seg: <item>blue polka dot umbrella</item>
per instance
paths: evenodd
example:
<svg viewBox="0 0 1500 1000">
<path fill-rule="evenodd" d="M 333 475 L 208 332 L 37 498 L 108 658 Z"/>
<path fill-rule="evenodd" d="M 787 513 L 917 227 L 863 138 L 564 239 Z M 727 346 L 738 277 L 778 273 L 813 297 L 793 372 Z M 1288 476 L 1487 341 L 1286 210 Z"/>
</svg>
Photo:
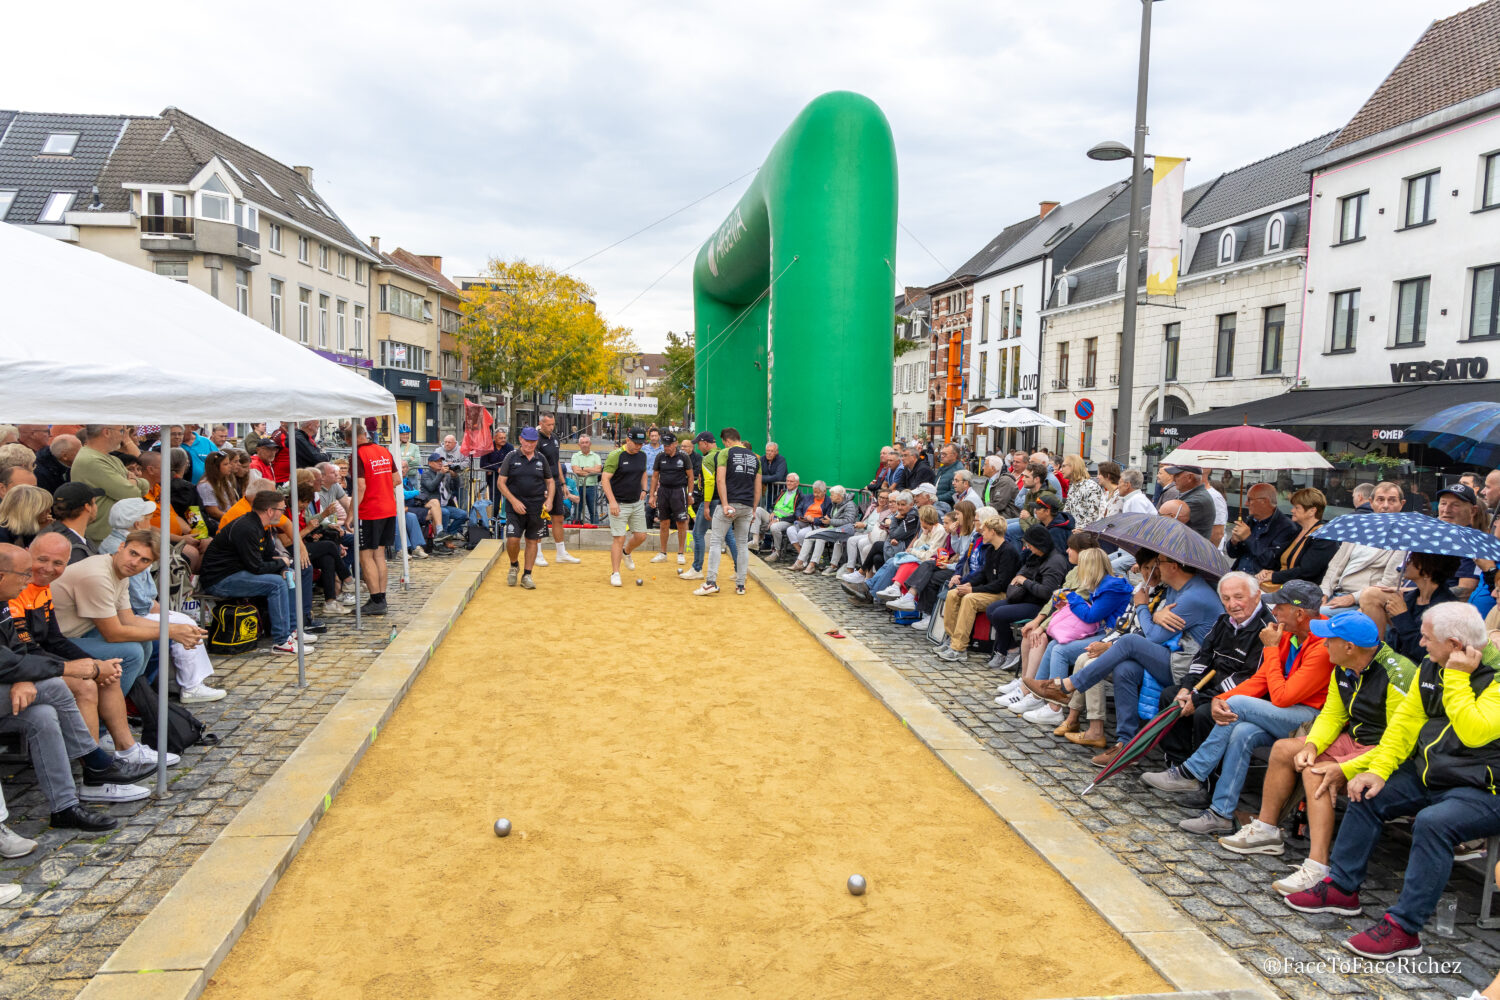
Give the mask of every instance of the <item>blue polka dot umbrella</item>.
<svg viewBox="0 0 1500 1000">
<path fill-rule="evenodd" d="M 1404 441 L 1424 444 L 1442 451 L 1458 461 L 1492 468 L 1500 464 L 1500 403 L 1479 401 L 1448 407 L 1413 425 L 1405 432 Z"/>
<path fill-rule="evenodd" d="M 1475 529 L 1442 521 L 1417 512 L 1375 513 L 1339 518 L 1317 529 L 1313 536 L 1341 542 L 1351 542 L 1376 548 L 1500 561 L 1500 540 Z"/>
</svg>

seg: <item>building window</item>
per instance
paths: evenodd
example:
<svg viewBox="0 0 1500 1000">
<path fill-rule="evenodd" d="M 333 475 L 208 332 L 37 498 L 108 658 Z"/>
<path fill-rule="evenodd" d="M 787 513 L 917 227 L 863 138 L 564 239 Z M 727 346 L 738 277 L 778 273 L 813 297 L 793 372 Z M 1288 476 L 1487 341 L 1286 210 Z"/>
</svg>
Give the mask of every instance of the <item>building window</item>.
<svg viewBox="0 0 1500 1000">
<path fill-rule="evenodd" d="M 1236 314 L 1230 313 L 1217 316 L 1217 330 L 1215 360 L 1215 378 L 1232 377 L 1236 318 Z"/>
<path fill-rule="evenodd" d="M 1068 384 L 1069 372 L 1069 362 L 1070 342 L 1063 342 L 1058 345 L 1057 358 L 1057 372 L 1058 384 L 1055 388 L 1066 388 Z"/>
<path fill-rule="evenodd" d="M 329 313 L 329 296 L 320 294 L 318 304 L 318 347 L 327 349 L 328 343 Z"/>
<path fill-rule="evenodd" d="M 273 278 L 270 282 L 271 310 L 270 315 L 270 328 L 276 333 L 281 334 L 283 330 L 283 292 L 284 284 L 282 280 Z"/>
<path fill-rule="evenodd" d="M 279 192 L 258 173 L 252 171 L 252 175 L 259 184 L 274 196 L 280 198 Z"/>
<path fill-rule="evenodd" d="M 411 292 L 391 284 L 380 285 L 380 310 L 420 322 L 430 318 L 425 300 Z"/>
<path fill-rule="evenodd" d="M 298 234 L 298 260 L 303 263 L 310 263 L 310 241 L 305 235 Z"/>
<path fill-rule="evenodd" d="M 1084 380 L 1083 387 L 1091 388 L 1096 384 L 1098 352 L 1098 337 L 1086 338 L 1085 345 L 1086 352 Z"/>
<path fill-rule="evenodd" d="M 1021 327 L 1022 311 L 1023 287 L 1019 286 L 1014 289 L 1012 300 L 1012 331 L 1013 335 L 1019 336 Z"/>
<path fill-rule="evenodd" d="M 998 352 L 998 376 L 994 392 L 990 393 L 988 384 L 985 388 L 985 392 L 990 395 L 1002 397 L 1006 395 L 1009 382 L 1008 370 L 1009 366 L 1010 351 L 1003 348 Z"/>
<path fill-rule="evenodd" d="M 446 333 L 457 333 L 460 329 L 462 322 L 462 314 L 456 311 L 447 309 L 443 309 L 441 312 L 442 321 L 441 330 Z"/>
<path fill-rule="evenodd" d="M 1164 364 L 1164 380 L 1170 382 L 1178 381 L 1178 369 L 1180 338 L 1180 323 L 1171 323 L 1164 326 L 1165 359 Z"/>
<path fill-rule="evenodd" d="M 1474 269 L 1469 328 L 1467 340 L 1480 340 L 1500 337 L 1500 264 Z"/>
<path fill-rule="evenodd" d="M 355 265 L 355 282 L 362 285 L 365 283 L 365 262 L 361 260 L 356 260 Z"/>
<path fill-rule="evenodd" d="M 1437 170 L 1408 179 L 1405 183 L 1405 192 L 1406 206 L 1404 227 L 1409 228 L 1424 225 L 1434 221 L 1432 198 L 1435 186 L 1439 175 Z"/>
<path fill-rule="evenodd" d="M 978 342 L 981 344 L 987 343 L 989 332 L 990 306 L 990 297 L 987 295 L 982 297 L 981 302 L 981 313 Z"/>
<path fill-rule="evenodd" d="M 1065 454 L 1065 438 L 1066 426 L 1058 426 L 1055 432 L 1054 453 L 1060 455 Z M 1067 415 L 1067 410 L 1055 410 L 1053 415 L 1055 420 L 1060 424 L 1066 425 Z"/>
<path fill-rule="evenodd" d="M 1221 235 L 1219 240 L 1218 257 L 1217 263 L 1221 266 L 1235 261 L 1236 240 L 1235 231 L 1231 228 L 1225 230 Z"/>
<path fill-rule="evenodd" d="M 63 221 L 65 213 L 70 209 L 76 194 L 75 192 L 53 192 L 49 196 L 38 219 L 38 223 L 59 223 Z"/>
<path fill-rule="evenodd" d="M 319 268 L 325 272 L 330 270 L 330 248 L 325 244 L 320 244 L 319 249 Z"/>
<path fill-rule="evenodd" d="M 342 253 L 338 254 L 338 265 L 337 272 L 339 277 L 344 278 L 348 278 L 348 269 L 349 255 Z"/>
<path fill-rule="evenodd" d="M 1368 200 L 1368 191 L 1340 199 L 1340 208 L 1339 243 L 1353 242 L 1364 238 L 1364 216 Z"/>
<path fill-rule="evenodd" d="M 188 283 L 188 263 L 184 261 L 155 261 L 154 268 L 156 274 L 184 283 Z"/>
<path fill-rule="evenodd" d="M 382 341 L 380 345 L 380 366 L 420 372 L 427 370 L 427 351 L 423 348 L 413 345 L 390 341 Z"/>
<path fill-rule="evenodd" d="M 1282 213 L 1276 213 L 1268 219 L 1265 237 L 1265 254 L 1279 252 L 1285 249 L 1286 229 L 1286 219 Z"/>
<path fill-rule="evenodd" d="M 236 224 L 241 227 L 254 232 L 258 232 L 258 209 L 253 206 L 246 204 L 236 203 L 234 210 Z"/>
<path fill-rule="evenodd" d="M 1481 209 L 1500 207 L 1500 152 L 1488 154 L 1484 159 L 1482 194 Z"/>
<path fill-rule="evenodd" d="M 11 207 L 18 192 L 15 190 L 0 190 L 0 221 L 3 221 Z"/>
<path fill-rule="evenodd" d="M 364 351 L 364 307 L 360 305 L 355 305 L 353 312 L 353 349 L 357 354 Z"/>
<path fill-rule="evenodd" d="M 308 344 L 310 339 L 311 305 L 311 291 L 303 287 L 299 292 L 299 343 Z"/>
<path fill-rule="evenodd" d="M 1019 346 L 1011 348 L 1011 385 L 1010 396 L 1015 397 L 1020 396 L 1021 364 L 1021 350 Z"/>
<path fill-rule="evenodd" d="M 232 200 L 227 189 L 217 175 L 212 175 L 203 186 L 199 194 L 201 218 L 228 222 L 232 216 Z"/>
<path fill-rule="evenodd" d="M 1397 320 L 1394 347 L 1419 346 L 1425 344 L 1425 336 L 1428 302 L 1430 295 L 1430 276 L 1399 282 L 1397 288 Z"/>
<path fill-rule="evenodd" d="M 336 350 L 341 353 L 346 350 L 346 301 L 341 299 L 336 302 L 335 329 L 335 340 Z"/>
<path fill-rule="evenodd" d="M 1263 324 L 1261 362 L 1260 368 L 1261 374 L 1277 374 L 1281 373 L 1285 323 L 1285 307 L 1280 305 L 1267 308 L 1263 311 Z"/>
<path fill-rule="evenodd" d="M 80 137 L 80 133 L 50 133 L 44 143 L 41 152 L 44 155 L 71 156 Z"/>
<path fill-rule="evenodd" d="M 989 396 L 988 387 L 988 370 L 989 354 L 986 352 L 980 354 L 979 360 L 978 381 L 977 390 L 971 394 L 977 398 Z"/>
<path fill-rule="evenodd" d="M 250 311 L 249 272 L 242 268 L 236 268 L 236 307 L 241 314 L 248 316 Z"/>
<path fill-rule="evenodd" d="M 1011 298 L 1009 289 L 1001 292 L 1000 309 L 999 339 L 1004 340 L 1009 338 L 1011 327 Z"/>
<path fill-rule="evenodd" d="M 269 225 L 268 244 L 270 250 L 279 254 L 282 253 L 282 226 L 274 223 Z"/>
<path fill-rule="evenodd" d="M 1333 324 L 1330 345 L 1330 353 L 1340 353 L 1355 351 L 1359 301 L 1359 289 L 1354 289 L 1333 294 Z"/>
</svg>

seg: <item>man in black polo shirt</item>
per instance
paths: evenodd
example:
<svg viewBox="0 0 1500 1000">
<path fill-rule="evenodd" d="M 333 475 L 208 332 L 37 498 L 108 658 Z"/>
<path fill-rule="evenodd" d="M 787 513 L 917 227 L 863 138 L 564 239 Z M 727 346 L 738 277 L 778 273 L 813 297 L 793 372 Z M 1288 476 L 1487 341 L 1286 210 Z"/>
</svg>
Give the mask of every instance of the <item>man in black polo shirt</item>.
<svg viewBox="0 0 1500 1000">
<path fill-rule="evenodd" d="M 748 567 L 750 522 L 760 501 L 763 485 L 759 459 L 752 450 L 744 446 L 736 428 L 725 428 L 719 433 L 725 447 L 713 455 L 716 494 L 720 503 L 714 510 L 704 583 L 694 591 L 694 596 L 706 596 L 718 593 L 717 574 L 726 536 L 732 528 L 736 544 L 736 595 L 744 595 Z"/>
<path fill-rule="evenodd" d="M 605 460 L 601 477 L 601 487 L 607 501 L 612 542 L 610 584 L 617 587 L 622 585 L 620 570 L 622 561 L 632 571 L 636 567 L 630 553 L 646 540 L 645 500 L 648 475 L 648 458 L 643 449 L 647 436 L 643 429 L 634 426 L 627 434 L 623 445 L 610 453 Z"/>
<path fill-rule="evenodd" d="M 559 445 L 554 436 L 555 416 L 545 412 L 539 419 L 537 430 L 539 435 L 537 449 L 548 463 L 554 486 L 553 493 L 548 505 L 552 534 L 555 544 L 554 558 L 561 564 L 582 562 L 579 558 L 567 553 L 564 538 L 565 502 L 565 481 L 561 465 Z M 546 559 L 539 555 L 537 565 L 548 566 Z"/>
<path fill-rule="evenodd" d="M 497 484 L 507 503 L 506 526 L 507 550 L 510 561 L 510 569 L 507 578 L 508 585 L 515 586 L 519 573 L 521 586 L 533 590 L 532 570 L 537 561 L 539 541 L 547 535 L 542 514 L 552 505 L 556 484 L 551 467 L 538 448 L 538 429 L 528 427 L 521 430 L 519 449 L 508 454 L 497 473 Z M 524 573 L 520 572 L 518 561 L 522 537 L 526 538 Z"/>
<path fill-rule="evenodd" d="M 685 565 L 685 552 L 689 498 L 693 488 L 693 464 L 688 456 L 680 452 L 675 435 L 670 432 L 662 433 L 663 451 L 657 455 L 652 473 L 652 485 L 650 496 L 654 497 L 660 529 L 660 552 L 650 560 L 655 563 L 666 561 L 670 533 L 675 523 L 678 534 L 677 564 Z"/>
<path fill-rule="evenodd" d="M 1215 508 L 1212 496 L 1204 486 L 1202 468 L 1195 466 L 1167 466 L 1166 471 L 1173 476 L 1173 484 L 1179 492 L 1176 498 L 1188 506 L 1189 516 L 1187 523 L 1190 529 L 1211 541 L 1215 519 Z"/>
</svg>

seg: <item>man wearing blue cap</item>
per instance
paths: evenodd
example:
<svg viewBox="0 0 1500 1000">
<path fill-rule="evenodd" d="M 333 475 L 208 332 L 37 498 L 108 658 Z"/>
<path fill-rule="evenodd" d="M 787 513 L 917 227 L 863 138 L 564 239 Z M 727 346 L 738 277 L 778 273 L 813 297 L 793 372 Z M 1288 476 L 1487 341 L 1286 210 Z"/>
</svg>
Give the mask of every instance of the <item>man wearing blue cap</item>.
<svg viewBox="0 0 1500 1000">
<path fill-rule="evenodd" d="M 1307 891 L 1329 875 L 1328 861 L 1335 828 L 1334 800 L 1345 779 L 1340 765 L 1355 760 L 1377 745 L 1415 678 L 1417 666 L 1381 641 L 1379 628 L 1371 618 L 1356 611 L 1309 623 L 1310 634 L 1323 638 L 1333 669 L 1324 704 L 1307 736 L 1282 739 L 1274 743 L 1263 787 L 1259 815 L 1231 836 L 1220 838 L 1219 843 L 1236 854 L 1283 854 L 1283 838 L 1278 823 L 1283 807 L 1293 793 L 1300 773 L 1306 797 L 1310 847 L 1308 859 L 1293 873 L 1272 884 L 1283 895 Z"/>
<path fill-rule="evenodd" d="M 550 507 L 556 486 L 551 465 L 538 450 L 539 433 L 534 427 L 522 428 L 520 448 L 510 453 L 497 473 L 497 484 L 507 503 L 506 536 L 510 565 L 507 584 L 514 587 L 518 580 L 525 589 L 535 589 L 531 574 L 536 562 L 539 542 L 548 534 L 541 514 Z M 523 536 L 525 540 L 524 573 L 518 563 Z"/>
</svg>

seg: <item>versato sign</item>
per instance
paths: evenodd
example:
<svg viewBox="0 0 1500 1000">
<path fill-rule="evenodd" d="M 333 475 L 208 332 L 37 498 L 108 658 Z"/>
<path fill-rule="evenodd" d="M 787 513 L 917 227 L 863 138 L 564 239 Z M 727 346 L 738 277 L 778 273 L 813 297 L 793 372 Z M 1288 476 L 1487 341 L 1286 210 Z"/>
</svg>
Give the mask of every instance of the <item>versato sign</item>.
<svg viewBox="0 0 1500 1000">
<path fill-rule="evenodd" d="M 1458 380 L 1476 380 L 1485 378 L 1488 370 L 1488 358 L 1480 356 L 1432 361 L 1419 361 L 1390 364 L 1392 383 L 1410 383 Z"/>
</svg>

